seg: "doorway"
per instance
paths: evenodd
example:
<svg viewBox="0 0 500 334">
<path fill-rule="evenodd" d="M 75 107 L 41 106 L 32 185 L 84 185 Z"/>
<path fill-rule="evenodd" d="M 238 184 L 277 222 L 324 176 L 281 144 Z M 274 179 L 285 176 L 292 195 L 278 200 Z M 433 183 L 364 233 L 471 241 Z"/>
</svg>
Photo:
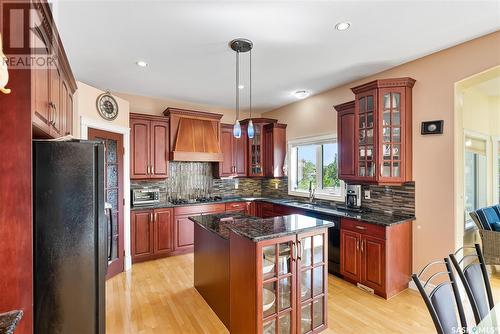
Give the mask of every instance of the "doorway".
<svg viewBox="0 0 500 334">
<path fill-rule="evenodd" d="M 110 206 L 111 228 L 108 228 L 108 267 L 106 280 L 124 271 L 124 197 L 123 162 L 124 151 L 123 140 L 123 135 L 120 134 L 92 128 L 88 128 L 88 139 L 100 141 L 105 145 L 105 182 L 104 186 L 105 192 L 105 200 Z"/>
</svg>

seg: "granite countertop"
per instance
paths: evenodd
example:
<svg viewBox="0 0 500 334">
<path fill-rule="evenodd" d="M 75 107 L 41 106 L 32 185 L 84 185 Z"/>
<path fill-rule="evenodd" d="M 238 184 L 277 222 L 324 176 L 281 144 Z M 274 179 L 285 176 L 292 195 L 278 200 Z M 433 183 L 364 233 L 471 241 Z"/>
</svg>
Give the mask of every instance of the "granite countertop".
<svg viewBox="0 0 500 334">
<path fill-rule="evenodd" d="M 270 218 L 261 218 L 239 214 L 224 213 L 226 214 L 218 214 L 189 217 L 189 219 L 208 230 L 216 233 L 224 239 L 229 239 L 230 231 L 238 234 L 255 242 L 287 236 L 314 230 L 320 228 L 332 227 L 336 224 L 330 221 L 299 215 L 292 215 Z"/>
<path fill-rule="evenodd" d="M 18 323 L 22 317 L 24 312 L 17 310 L 14 311 L 12 311 L 0 314 L 0 333 L 5 334 L 9 334 L 14 333 L 14 331 Z"/>
<path fill-rule="evenodd" d="M 272 198 L 258 197 L 226 197 L 221 200 L 212 202 L 192 203 L 176 205 L 168 202 L 164 202 L 153 206 L 135 207 L 131 208 L 132 211 L 139 210 L 145 210 L 159 208 L 171 208 L 188 206 L 193 205 L 198 205 L 220 203 L 225 203 L 243 201 L 256 201 L 272 203 L 300 209 L 310 212 L 323 215 L 348 218 L 370 223 L 383 226 L 389 226 L 415 220 L 416 216 L 404 215 L 396 215 L 383 212 L 367 211 L 357 212 L 338 209 L 333 206 L 313 204 L 308 203 L 297 200 Z"/>
</svg>

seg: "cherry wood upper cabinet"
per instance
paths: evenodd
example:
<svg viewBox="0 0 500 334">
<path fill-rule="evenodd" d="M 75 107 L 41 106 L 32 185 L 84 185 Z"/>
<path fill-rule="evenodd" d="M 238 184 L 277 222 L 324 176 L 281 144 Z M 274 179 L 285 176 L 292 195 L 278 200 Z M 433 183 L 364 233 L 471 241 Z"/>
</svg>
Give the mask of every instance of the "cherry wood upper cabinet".
<svg viewBox="0 0 500 334">
<path fill-rule="evenodd" d="M 275 178 L 284 176 L 283 165 L 284 167 L 286 152 L 286 124 L 272 123 L 264 126 L 264 175 L 267 177 Z"/>
<path fill-rule="evenodd" d="M 354 100 L 349 102 L 335 106 L 337 113 L 338 136 L 338 140 L 339 158 L 338 156 L 339 169 L 338 173 L 341 180 L 348 181 L 356 178 L 355 152 L 354 147 L 357 137 L 357 133 L 355 129 L 355 104 Z"/>
<path fill-rule="evenodd" d="M 76 83 L 63 47 L 48 6 L 43 2 L 35 1 L 33 5 L 32 18 L 34 27 L 25 31 L 28 39 L 32 40 L 32 44 L 38 55 L 42 54 L 49 60 L 38 63 L 31 71 L 31 85 L 32 95 L 31 102 L 33 133 L 33 138 L 55 138 L 66 135 L 72 134 L 73 110 L 73 95 L 77 88 Z M 46 23 L 38 26 L 36 22 Z"/>
<path fill-rule="evenodd" d="M 220 137 L 221 147 L 221 151 L 223 155 L 223 161 L 215 165 L 215 177 L 227 177 L 234 176 L 243 177 L 247 176 L 247 151 L 248 137 L 246 128 L 246 124 L 241 126 L 242 133 L 240 138 L 235 138 L 233 134 L 233 125 L 229 124 L 221 124 L 221 133 Z"/>
<path fill-rule="evenodd" d="M 136 114 L 130 114 L 131 140 L 131 173 L 131 179 L 163 179 L 168 177 L 169 128 L 168 119 L 164 117 Z"/>
<path fill-rule="evenodd" d="M 338 126 L 340 153 L 340 169 L 339 178 L 348 181 L 363 184 L 401 184 L 412 181 L 412 90 L 415 80 L 410 77 L 377 80 L 352 88 L 355 94 L 354 111 L 354 126 L 352 120 L 351 104 L 349 103 L 334 107 L 339 111 L 338 120 Z"/>
</svg>

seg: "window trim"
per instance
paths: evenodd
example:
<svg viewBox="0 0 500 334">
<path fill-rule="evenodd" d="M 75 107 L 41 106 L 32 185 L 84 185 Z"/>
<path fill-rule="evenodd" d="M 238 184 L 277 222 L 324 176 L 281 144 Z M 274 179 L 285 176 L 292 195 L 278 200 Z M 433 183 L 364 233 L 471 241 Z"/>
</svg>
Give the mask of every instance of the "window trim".
<svg viewBox="0 0 500 334">
<path fill-rule="evenodd" d="M 294 157 L 295 159 L 292 149 L 300 145 L 316 145 L 328 143 L 336 143 L 338 148 L 338 141 L 336 136 L 331 134 L 323 135 L 299 138 L 287 141 L 287 149 L 288 181 L 288 194 L 292 196 L 304 197 L 308 198 L 310 193 L 303 191 L 299 191 L 293 190 L 293 183 L 292 185 L 293 178 L 292 173 L 298 168 L 292 164 Z M 345 202 L 345 185 L 343 180 L 340 180 L 340 195 L 334 195 L 318 189 L 315 194 L 315 198 L 320 199 L 341 202 Z M 320 168 L 317 174 L 317 184 L 321 184 L 322 178 L 323 168 Z M 317 150 L 317 158 L 321 154 L 320 150 Z M 340 153 L 338 149 L 337 155 Z"/>
<path fill-rule="evenodd" d="M 500 200 L 500 173 L 499 168 L 500 168 L 499 164 L 500 154 L 500 137 L 498 136 L 492 136 L 493 162 L 493 183 L 494 187 L 493 192 L 493 202 L 495 203 Z"/>
</svg>

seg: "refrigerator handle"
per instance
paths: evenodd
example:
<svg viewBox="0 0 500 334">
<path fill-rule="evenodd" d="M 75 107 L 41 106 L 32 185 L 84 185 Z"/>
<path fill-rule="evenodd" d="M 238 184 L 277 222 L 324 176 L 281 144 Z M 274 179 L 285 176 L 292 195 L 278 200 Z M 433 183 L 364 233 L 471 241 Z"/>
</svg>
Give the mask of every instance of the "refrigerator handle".
<svg viewBox="0 0 500 334">
<path fill-rule="evenodd" d="M 112 259 L 113 236 L 113 224 L 112 211 L 112 207 L 110 203 L 106 202 L 105 203 L 105 213 L 106 211 L 108 217 L 107 222 L 106 228 L 107 228 L 106 238 L 107 242 L 107 268 L 109 265 L 109 263 Z"/>
</svg>

